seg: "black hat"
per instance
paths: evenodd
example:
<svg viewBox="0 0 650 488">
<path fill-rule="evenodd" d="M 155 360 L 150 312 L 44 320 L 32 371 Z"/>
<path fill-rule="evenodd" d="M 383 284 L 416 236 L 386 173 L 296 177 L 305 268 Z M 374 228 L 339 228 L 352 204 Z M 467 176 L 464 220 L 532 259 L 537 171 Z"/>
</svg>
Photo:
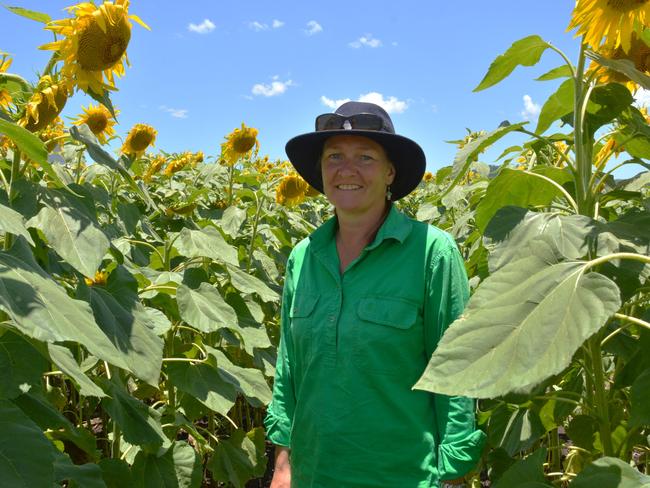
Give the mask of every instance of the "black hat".
<svg viewBox="0 0 650 488">
<path fill-rule="evenodd" d="M 341 135 L 357 135 L 366 137 L 382 145 L 389 159 L 393 163 L 396 172 L 394 180 L 390 186 L 393 202 L 409 194 L 421 181 L 426 168 L 425 154 L 417 143 L 403 136 L 396 134 L 391 120 L 387 112 L 377 104 L 351 101 L 343 104 L 334 113 L 322 114 L 316 118 L 316 131 L 296 136 L 287 142 L 285 149 L 290 161 L 298 173 L 314 188 L 323 193 L 323 185 L 319 161 L 325 141 L 332 136 Z"/>
</svg>

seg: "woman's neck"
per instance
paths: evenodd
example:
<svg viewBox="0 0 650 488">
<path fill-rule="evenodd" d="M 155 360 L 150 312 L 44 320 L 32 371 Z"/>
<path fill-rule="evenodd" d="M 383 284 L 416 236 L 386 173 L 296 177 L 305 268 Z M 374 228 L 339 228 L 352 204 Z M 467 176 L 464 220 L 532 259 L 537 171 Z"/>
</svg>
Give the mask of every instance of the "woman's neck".
<svg viewBox="0 0 650 488">
<path fill-rule="evenodd" d="M 338 227 L 336 234 L 336 241 L 340 262 L 342 272 L 346 269 L 348 264 L 359 256 L 362 250 L 373 241 L 378 231 L 390 210 L 390 204 L 387 204 L 384 208 L 372 214 L 365 214 L 360 216 L 348 215 L 337 213 Z"/>
</svg>

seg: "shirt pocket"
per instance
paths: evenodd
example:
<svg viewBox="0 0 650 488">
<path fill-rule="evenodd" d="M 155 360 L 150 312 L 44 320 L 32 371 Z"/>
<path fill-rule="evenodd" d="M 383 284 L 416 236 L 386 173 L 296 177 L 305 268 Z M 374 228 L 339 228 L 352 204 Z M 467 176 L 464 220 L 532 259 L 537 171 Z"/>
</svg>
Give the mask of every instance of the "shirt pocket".
<svg viewBox="0 0 650 488">
<path fill-rule="evenodd" d="M 289 313 L 291 324 L 292 337 L 294 344 L 294 352 L 301 360 L 305 365 L 311 357 L 312 347 L 312 343 L 314 342 L 316 307 L 320 297 L 320 294 L 302 293 L 296 293 L 293 300 Z"/>
<path fill-rule="evenodd" d="M 367 296 L 360 299 L 357 306 L 357 323 L 355 329 L 353 355 L 356 365 L 368 374 L 393 375 L 403 375 L 408 374 L 409 377 L 422 371 L 424 352 L 424 346 L 421 315 L 418 304 L 412 301 L 398 297 L 390 296 Z"/>
</svg>

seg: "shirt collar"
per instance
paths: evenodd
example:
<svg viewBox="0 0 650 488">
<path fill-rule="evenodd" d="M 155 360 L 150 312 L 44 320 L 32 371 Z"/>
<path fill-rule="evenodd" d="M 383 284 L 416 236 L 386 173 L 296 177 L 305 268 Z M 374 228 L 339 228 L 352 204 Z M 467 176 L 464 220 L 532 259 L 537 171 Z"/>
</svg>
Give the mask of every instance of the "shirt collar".
<svg viewBox="0 0 650 488">
<path fill-rule="evenodd" d="M 409 218 L 398 211 L 394 205 L 391 205 L 389 212 L 373 241 L 366 249 L 371 250 L 379 246 L 385 240 L 390 239 L 394 239 L 402 243 L 410 233 L 412 227 L 412 223 Z M 334 238 L 337 226 L 337 220 L 335 215 L 313 232 L 309 238 L 313 251 L 318 251 L 329 244 Z"/>
</svg>

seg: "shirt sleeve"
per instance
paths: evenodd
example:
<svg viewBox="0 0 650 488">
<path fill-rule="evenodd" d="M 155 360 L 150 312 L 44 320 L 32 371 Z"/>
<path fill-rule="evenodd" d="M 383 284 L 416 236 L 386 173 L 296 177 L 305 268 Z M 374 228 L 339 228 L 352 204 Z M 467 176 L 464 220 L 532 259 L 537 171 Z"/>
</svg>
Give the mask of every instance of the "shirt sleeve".
<svg viewBox="0 0 650 488">
<path fill-rule="evenodd" d="M 487 435 L 475 427 L 475 400 L 465 397 L 434 394 L 438 448 L 437 459 L 439 477 L 443 480 L 455 479 L 464 475 L 474 467 L 480 457 Z M 428 275 L 426 303 L 424 312 L 426 356 L 431 356 L 444 332 L 447 328 L 462 312 L 469 297 L 469 285 L 462 258 L 452 238 L 451 243 L 433 257 Z"/>
<path fill-rule="evenodd" d="M 273 388 L 272 400 L 267 409 L 267 413 L 264 422 L 268 439 L 274 444 L 290 448 L 290 436 L 295 406 L 295 394 L 292 371 L 293 346 L 289 330 L 289 313 L 293 295 L 291 274 L 292 270 L 291 257 L 287 264 L 287 268 L 283 290 L 281 309 L 281 327 L 280 340 L 277 354 L 276 369 Z"/>
</svg>

